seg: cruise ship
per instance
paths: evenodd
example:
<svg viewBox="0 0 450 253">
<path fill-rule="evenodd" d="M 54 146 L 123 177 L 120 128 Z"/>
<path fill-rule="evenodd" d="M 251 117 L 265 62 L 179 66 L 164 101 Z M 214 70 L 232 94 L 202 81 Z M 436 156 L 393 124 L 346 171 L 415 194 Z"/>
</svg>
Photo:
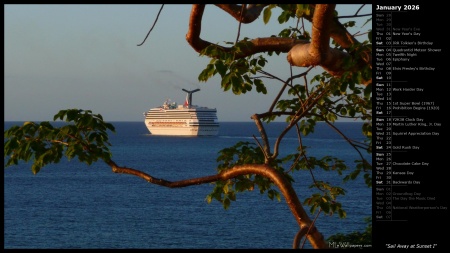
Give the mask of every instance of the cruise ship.
<svg viewBox="0 0 450 253">
<path fill-rule="evenodd" d="M 219 125 L 216 108 L 211 108 L 192 105 L 192 93 L 199 91 L 201 89 L 189 90 L 181 89 L 187 93 L 185 101 L 183 105 L 178 105 L 168 99 L 161 106 L 151 109 L 144 113 L 145 119 L 145 124 L 151 135 L 162 135 L 185 136 L 213 136 L 218 134 L 219 129 Z"/>
</svg>

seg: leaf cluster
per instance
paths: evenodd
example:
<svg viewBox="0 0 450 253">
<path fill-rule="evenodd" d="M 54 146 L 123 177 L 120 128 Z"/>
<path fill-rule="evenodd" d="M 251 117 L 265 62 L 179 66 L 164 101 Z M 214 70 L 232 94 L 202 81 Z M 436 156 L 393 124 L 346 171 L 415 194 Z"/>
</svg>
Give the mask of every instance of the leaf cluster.
<svg viewBox="0 0 450 253">
<path fill-rule="evenodd" d="M 212 58 L 210 62 L 200 74 L 198 78 L 199 81 L 206 81 L 214 75 L 219 74 L 221 78 L 221 86 L 224 91 L 231 90 L 235 95 L 239 95 L 251 91 L 254 85 L 258 93 L 267 94 L 267 90 L 263 82 L 260 78 L 253 78 L 254 75 L 264 67 L 267 61 L 263 56 L 254 56 L 243 58 L 236 58 L 235 55 L 240 53 L 247 48 L 249 48 L 253 45 L 246 38 L 232 46 L 230 50 L 225 50 L 217 45 L 211 45 L 202 50 L 201 55 Z"/>
<path fill-rule="evenodd" d="M 260 175 L 246 174 L 248 175 L 241 175 L 225 181 L 221 180 L 213 183 L 214 184 L 214 188 L 210 194 L 205 198 L 209 204 L 214 199 L 222 203 L 224 208 L 228 209 L 232 201 L 236 201 L 236 193 L 246 191 L 253 191 L 256 185 L 259 189 L 260 194 L 267 192 L 268 197 L 272 200 L 276 199 L 281 202 L 281 198 L 279 192 L 273 188 L 273 183 L 267 178 Z M 223 149 L 219 152 L 220 156 L 216 159 L 219 163 L 218 168 L 218 173 L 231 168 L 237 165 L 252 164 L 264 164 L 264 155 L 259 147 L 252 143 L 241 141 L 231 147 Z M 272 164 L 278 171 L 283 171 L 283 169 L 275 164 L 280 161 L 276 161 Z"/>
<path fill-rule="evenodd" d="M 115 133 L 115 129 L 112 124 L 104 122 L 101 114 L 92 114 L 91 110 L 71 109 L 66 110 L 60 110 L 54 117 L 54 122 L 58 119 L 63 120 L 67 123 L 60 127 L 55 127 L 47 121 L 39 123 L 31 122 L 26 122 L 21 126 L 14 126 L 4 132 L 4 157 L 8 157 L 5 167 L 18 164 L 21 160 L 26 162 L 33 160 L 31 169 L 34 174 L 38 173 L 45 165 L 52 163 L 58 163 L 64 154 L 69 160 L 77 156 L 80 161 L 89 165 L 101 158 L 106 162 L 110 160 L 112 155 L 107 147 L 111 145 L 108 139 L 107 129 Z"/>
</svg>

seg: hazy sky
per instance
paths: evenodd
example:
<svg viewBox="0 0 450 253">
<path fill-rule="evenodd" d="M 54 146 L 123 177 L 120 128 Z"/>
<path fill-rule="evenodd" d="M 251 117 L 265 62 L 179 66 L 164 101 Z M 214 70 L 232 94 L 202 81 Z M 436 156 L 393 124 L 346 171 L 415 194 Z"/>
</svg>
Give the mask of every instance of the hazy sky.
<svg viewBox="0 0 450 253">
<path fill-rule="evenodd" d="M 143 112 L 160 105 L 168 98 L 182 104 L 186 95 L 181 89 L 202 89 L 193 94 L 193 104 L 217 108 L 219 121 L 249 121 L 252 114 L 265 112 L 282 84 L 265 80 L 269 93 L 267 97 L 254 91 L 236 97 L 231 91 L 225 92 L 221 89 L 219 77 L 215 77 L 207 82 L 198 82 L 198 76 L 210 60 L 201 56 L 190 47 L 185 38 L 188 26 L 191 5 L 165 5 L 155 27 L 147 40 L 142 46 L 138 46 L 144 39 L 153 24 L 161 5 L 42 5 L 6 4 L 4 8 L 4 66 L 5 121 L 34 121 L 51 120 L 60 109 L 79 108 L 102 114 L 106 121 L 144 121 Z M 205 8 L 201 37 L 213 43 L 236 40 L 238 23 L 230 16 L 213 5 L 209 5 Z M 274 14 L 268 25 L 264 25 L 261 17 L 250 25 L 242 25 L 240 38 L 266 37 L 278 34 L 281 29 Z M 291 74 L 285 53 L 269 59 L 268 71 L 286 79 Z M 337 9 L 341 15 L 353 14 L 360 5 L 338 5 Z M 365 31 L 371 27 L 370 23 L 362 28 L 357 27 L 355 31 Z M 363 8 L 362 13 L 371 13 L 371 4 Z M 304 69 L 296 68 L 294 74 L 302 73 Z M 292 19 L 285 27 L 296 25 Z"/>
</svg>

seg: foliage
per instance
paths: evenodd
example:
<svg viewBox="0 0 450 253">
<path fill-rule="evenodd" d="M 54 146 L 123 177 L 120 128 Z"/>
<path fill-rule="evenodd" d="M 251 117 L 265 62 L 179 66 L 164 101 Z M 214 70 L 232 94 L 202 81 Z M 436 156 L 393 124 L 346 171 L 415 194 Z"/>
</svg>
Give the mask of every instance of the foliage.
<svg viewBox="0 0 450 253">
<path fill-rule="evenodd" d="M 54 116 L 54 120 L 60 119 L 70 123 L 60 127 L 55 127 L 46 121 L 40 123 L 30 122 L 26 122 L 21 126 L 14 126 L 4 132 L 5 143 L 4 144 L 4 156 L 8 158 L 5 167 L 18 164 L 19 160 L 28 161 L 33 160 L 32 171 L 35 174 L 39 172 L 41 168 L 50 163 L 58 163 L 64 154 L 69 160 L 77 156 L 80 162 L 84 162 L 89 165 L 101 158 L 107 163 L 111 158 L 111 154 L 108 147 L 111 145 L 108 140 L 107 130 L 116 131 L 112 124 L 104 122 L 102 116 L 98 114 L 94 114 L 89 110 L 69 109 L 60 111 Z"/>
<path fill-rule="evenodd" d="M 248 91 L 251 91 L 254 84 L 258 93 L 266 94 L 267 90 L 261 79 L 251 79 L 251 76 L 254 75 L 264 67 L 267 61 L 263 56 L 235 59 L 235 54 L 239 53 L 246 47 L 251 47 L 251 45 L 248 41 L 248 37 L 244 39 L 233 46 L 231 52 L 227 52 L 216 45 L 211 45 L 205 48 L 202 52 L 203 55 L 207 55 L 212 58 L 212 59 L 205 69 L 199 75 L 199 81 L 206 81 L 213 76 L 217 74 L 221 75 L 221 86 L 224 91 L 232 90 L 235 95 L 239 95 Z"/>
<path fill-rule="evenodd" d="M 292 99 L 279 99 L 276 103 L 276 109 L 280 110 L 278 115 L 288 115 L 285 122 L 298 122 L 298 130 L 305 136 L 313 132 L 317 122 L 323 121 L 333 123 L 339 118 L 349 118 L 360 119 L 364 121 L 362 132 L 367 138 L 366 142 L 362 149 L 369 153 L 371 152 L 372 131 L 371 124 L 372 110 L 371 85 L 364 86 L 360 85 L 363 80 L 371 77 L 371 69 L 367 66 L 356 72 L 348 71 L 341 76 L 337 77 L 330 75 L 327 71 L 313 77 L 310 85 L 298 83 L 288 85 L 287 93 Z M 255 74 L 268 74 L 262 70 L 268 61 L 263 54 L 236 59 L 236 55 L 252 45 L 247 37 L 235 44 L 231 42 L 226 43 L 233 46 L 226 51 L 218 45 L 213 44 L 207 47 L 200 54 L 212 59 L 199 76 L 199 81 L 206 81 L 218 73 L 222 79 L 221 86 L 224 91 L 230 91 L 237 95 L 248 92 L 255 86 L 258 93 L 268 93 L 262 77 L 256 77 Z M 348 166 L 338 158 L 329 156 L 321 158 L 310 157 L 306 158 L 304 154 L 306 147 L 300 146 L 296 154 L 289 155 L 284 158 L 271 160 L 272 166 L 281 171 L 293 182 L 292 176 L 286 172 L 281 163 L 292 163 L 292 170 L 312 170 L 316 168 L 336 171 L 340 176 L 344 170 L 348 170 Z M 231 202 L 236 199 L 236 193 L 247 190 L 253 190 L 255 183 L 263 194 L 268 189 L 270 197 L 275 195 L 270 190 L 273 184 L 248 175 L 224 182 L 217 182 L 213 191 L 207 198 L 208 202 L 215 199 L 223 203 L 224 207 L 228 208 Z M 264 155 L 258 147 L 251 144 L 241 142 L 232 147 L 220 150 L 219 163 L 219 172 L 237 164 L 264 163 Z M 345 189 L 330 185 L 326 182 L 315 182 L 311 187 L 319 188 L 320 192 L 305 199 L 304 204 L 310 205 L 312 214 L 319 208 L 326 213 L 338 212 L 340 217 L 345 217 L 346 213 L 336 201 L 336 196 L 345 194 Z M 311 14 L 311 8 L 307 5 L 276 5 L 272 4 L 265 8 L 263 14 L 263 23 L 268 23 L 272 14 L 272 8 L 280 7 L 282 11 L 278 18 L 280 24 L 286 23 L 290 18 L 300 18 Z M 366 184 L 371 187 L 371 166 L 364 158 L 356 161 L 356 166 L 343 180 L 355 180 L 363 171 Z M 350 69 L 357 64 L 358 58 L 365 51 L 371 51 L 371 44 L 368 40 L 347 50 L 354 56 L 344 62 L 344 67 Z M 294 37 L 308 40 L 311 36 L 305 30 L 302 34 L 299 28 L 291 28 L 280 31 L 279 37 Z M 276 118 L 275 114 L 268 114 L 261 119 L 267 122 L 272 121 Z M 346 27 L 354 26 L 355 22 L 347 22 Z M 335 42 L 336 49 L 342 50 Z"/>
<path fill-rule="evenodd" d="M 239 176 L 228 180 L 226 182 L 222 181 L 215 182 L 215 186 L 211 194 L 206 197 L 208 203 L 215 199 L 223 204 L 224 208 L 227 209 L 232 201 L 236 201 L 236 193 L 246 191 L 253 191 L 255 186 L 258 186 L 261 195 L 267 191 L 268 197 L 273 200 L 275 198 L 279 201 L 281 200 L 279 192 L 272 188 L 273 183 L 267 178 L 260 175 L 249 175 L 251 174 Z M 259 164 L 264 163 L 264 156 L 260 148 L 253 143 L 241 141 L 231 147 L 223 149 L 219 152 L 220 154 L 217 160 L 219 163 L 218 168 L 218 172 L 224 171 L 237 165 L 250 164 Z M 276 165 L 276 161 L 271 165 L 276 169 L 282 171 L 282 168 Z M 288 177 L 292 180 L 289 175 L 285 174 Z"/>
<path fill-rule="evenodd" d="M 324 72 L 311 78 L 310 83 L 291 83 L 283 81 L 288 86 L 287 93 L 291 98 L 279 99 L 275 101 L 278 112 L 264 114 L 261 119 L 268 123 L 281 115 L 287 115 L 286 122 L 296 126 L 300 134 L 306 136 L 314 131 L 316 123 L 322 121 L 332 124 L 339 118 L 348 118 L 359 119 L 363 121 L 362 132 L 367 138 L 364 144 L 355 143 L 347 139 L 354 147 L 370 154 L 372 143 L 372 84 L 360 85 L 363 81 L 371 78 L 372 72 L 370 66 L 364 66 L 358 71 L 352 71 L 367 52 L 371 53 L 371 35 L 369 31 L 367 40 L 350 48 L 345 49 L 352 57 L 346 58 L 343 63 L 343 68 L 348 70 L 340 76 L 332 76 L 329 72 Z M 199 81 L 206 81 L 218 73 L 222 79 L 221 86 L 224 91 L 230 91 L 237 95 L 251 91 L 254 85 L 257 93 L 268 94 L 263 78 L 281 80 L 264 71 L 264 66 L 268 61 L 263 54 L 249 56 L 245 58 L 235 58 L 245 48 L 250 48 L 249 38 L 245 38 L 235 44 L 231 42 L 226 43 L 233 46 L 226 51 L 218 45 L 210 45 L 202 51 L 201 55 L 212 59 L 204 70 L 199 74 Z M 336 157 L 329 156 L 318 158 L 306 156 L 306 148 L 300 145 L 297 152 L 280 159 L 271 159 L 271 166 L 282 172 L 291 182 L 295 181 L 290 173 L 297 170 L 313 170 L 319 168 L 328 171 L 335 171 L 340 175 L 350 167 Z M 231 202 L 236 200 L 236 193 L 244 191 L 252 191 L 256 184 L 259 188 L 262 195 L 266 190 L 271 200 L 275 195 L 279 200 L 279 194 L 272 188 L 273 184 L 254 175 L 246 175 L 224 182 L 220 181 L 215 183 L 215 187 L 212 192 L 207 198 L 208 203 L 215 199 L 222 203 L 226 210 Z M 346 218 L 346 213 L 336 198 L 345 194 L 345 189 L 337 186 L 332 186 L 327 182 L 315 181 L 309 188 L 315 188 L 319 191 L 304 199 L 303 204 L 309 205 L 312 214 L 320 210 L 326 214 L 338 213 L 340 218 Z M 218 172 L 229 169 L 238 164 L 264 163 L 264 154 L 258 147 L 249 143 L 240 142 L 234 146 L 220 151 Z M 263 21 L 267 24 L 271 17 L 273 8 L 279 7 L 283 10 L 277 19 L 280 24 L 286 23 L 290 18 L 298 18 L 311 15 L 312 10 L 309 5 L 297 4 L 299 5 L 287 4 L 278 5 L 270 4 L 263 10 Z M 362 173 L 367 186 L 371 188 L 372 182 L 371 173 L 372 165 L 361 154 L 361 159 L 355 161 L 356 165 L 343 179 L 343 181 L 354 180 Z M 304 39 L 310 40 L 311 36 L 308 32 L 297 27 L 283 28 L 278 37 Z M 367 240 L 368 232 L 361 234 L 355 232 L 347 237 L 334 237 L 354 241 L 359 237 L 363 240 Z M 343 24 L 344 28 L 356 26 L 354 20 Z M 335 42 L 331 41 L 337 50 L 345 50 Z M 291 165 L 287 172 L 282 163 Z M 274 52 L 267 52 L 268 57 Z M 262 77 L 255 74 L 263 74 Z"/>
</svg>

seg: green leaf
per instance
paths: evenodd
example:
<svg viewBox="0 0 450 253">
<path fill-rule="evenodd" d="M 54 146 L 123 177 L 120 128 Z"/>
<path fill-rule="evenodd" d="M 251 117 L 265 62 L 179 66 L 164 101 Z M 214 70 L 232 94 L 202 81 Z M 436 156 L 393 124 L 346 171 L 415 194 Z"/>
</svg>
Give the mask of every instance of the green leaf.
<svg viewBox="0 0 450 253">
<path fill-rule="evenodd" d="M 66 114 L 67 110 L 60 110 L 54 117 L 53 119 L 54 121 L 59 118 L 60 120 L 64 120 L 63 119 Z"/>
<path fill-rule="evenodd" d="M 221 83 L 221 87 L 222 87 L 224 91 L 228 91 L 231 88 L 230 73 L 226 74 L 222 79 Z"/>
<path fill-rule="evenodd" d="M 266 7 L 263 12 L 263 20 L 264 24 L 267 24 L 269 21 L 271 17 L 272 11 L 271 13 L 271 9 L 270 7 Z"/>
<path fill-rule="evenodd" d="M 346 216 L 347 216 L 345 211 L 341 209 L 339 209 L 338 212 L 339 218 L 346 218 Z"/>
<path fill-rule="evenodd" d="M 206 200 L 209 205 L 212 201 L 212 196 L 211 195 L 207 195 Z"/>
<path fill-rule="evenodd" d="M 356 113 L 355 109 L 353 108 L 355 107 L 350 107 L 352 108 L 349 108 L 348 112 L 351 117 L 354 117 Z"/>
<path fill-rule="evenodd" d="M 79 115 L 80 111 L 77 109 L 70 109 L 69 111 L 68 109 L 66 120 L 67 122 L 74 121 Z"/>
<path fill-rule="evenodd" d="M 227 69 L 228 68 L 224 65 L 223 61 L 219 60 L 217 60 L 215 64 L 215 67 L 217 71 L 223 78 L 226 73 Z"/>
<path fill-rule="evenodd" d="M 223 205 L 223 206 L 225 210 L 229 208 L 230 204 L 230 201 L 227 197 L 225 200 L 224 198 Z"/>
<path fill-rule="evenodd" d="M 36 174 L 40 171 L 41 167 L 42 166 L 40 166 L 36 163 L 33 164 L 31 170 L 32 168 L 32 173 L 35 174 Z"/>
<path fill-rule="evenodd" d="M 324 213 L 329 214 L 330 210 L 330 204 L 326 202 L 322 202 L 321 201 L 320 206 Z"/>
</svg>

